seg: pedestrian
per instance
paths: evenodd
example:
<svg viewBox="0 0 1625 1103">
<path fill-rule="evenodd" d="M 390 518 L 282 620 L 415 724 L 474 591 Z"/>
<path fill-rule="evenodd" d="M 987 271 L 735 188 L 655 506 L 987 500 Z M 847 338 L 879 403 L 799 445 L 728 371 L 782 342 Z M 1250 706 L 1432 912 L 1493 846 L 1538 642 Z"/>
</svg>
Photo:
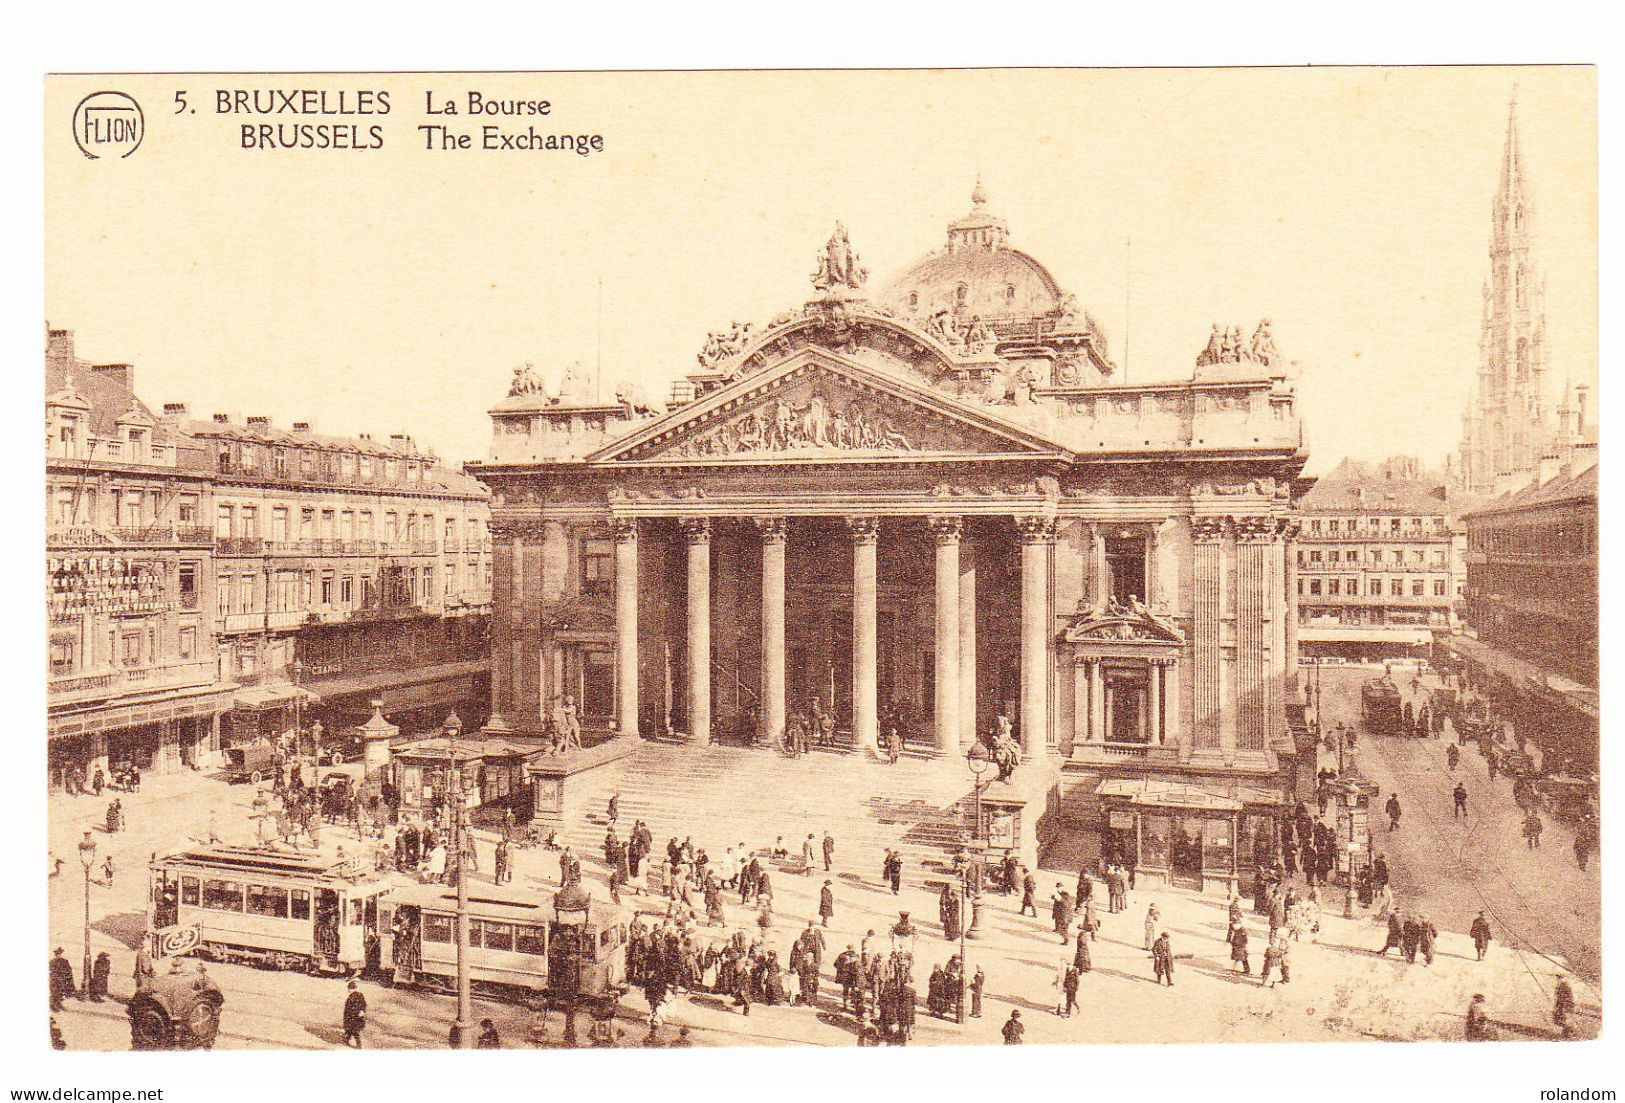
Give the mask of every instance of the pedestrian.
<svg viewBox="0 0 1625 1103">
<path fill-rule="evenodd" d="M 1396 793 L 1391 793 L 1385 805 L 1385 809 L 1390 820 L 1390 831 L 1396 831 L 1399 825 L 1401 816 L 1401 807 Z"/>
<path fill-rule="evenodd" d="M 618 791 L 611 795 L 608 802 L 607 811 L 608 822 L 612 827 L 618 821 L 620 795 Z"/>
<path fill-rule="evenodd" d="M 1540 845 L 1540 839 L 1543 829 L 1543 823 L 1537 812 L 1531 810 L 1524 821 L 1523 829 L 1528 848 L 1533 849 L 1538 849 Z"/>
<path fill-rule="evenodd" d="M 1414 964 L 1421 938 L 1421 928 L 1414 915 L 1408 915 L 1404 918 L 1401 928 L 1401 938 L 1403 954 L 1408 964 Z"/>
<path fill-rule="evenodd" d="M 1097 939 L 1100 922 L 1093 901 L 1085 905 L 1083 920 L 1083 930 L 1087 931 L 1089 938 L 1093 940 Z"/>
<path fill-rule="evenodd" d="M 1062 1000 L 1057 1013 L 1063 1017 L 1069 1017 L 1079 1007 L 1077 999 L 1080 976 L 1078 969 L 1071 963 L 1063 959 L 1061 965 L 1060 983 Z"/>
<path fill-rule="evenodd" d="M 1448 744 L 1446 750 L 1446 756 L 1448 769 L 1453 772 L 1457 768 L 1459 761 L 1459 750 L 1456 744 Z"/>
<path fill-rule="evenodd" d="M 1080 927 L 1076 937 L 1073 963 L 1080 973 L 1086 973 L 1092 970 L 1091 952 L 1087 929 Z"/>
<path fill-rule="evenodd" d="M 1569 1038 L 1573 1036 L 1572 1018 L 1575 1002 L 1572 988 L 1564 974 L 1554 974 L 1557 981 L 1554 993 L 1553 1022 L 1558 1027 L 1562 1037 Z"/>
<path fill-rule="evenodd" d="M 1144 949 L 1149 950 L 1154 942 L 1156 928 L 1160 918 L 1160 912 L 1157 904 L 1153 903 L 1148 906 L 1144 924 Z"/>
<path fill-rule="evenodd" d="M 1454 810 L 1452 818 L 1465 818 L 1467 814 L 1467 805 L 1468 795 L 1464 784 L 1458 782 L 1453 791 Z"/>
<path fill-rule="evenodd" d="M 1019 1009 L 1013 1009 L 1009 1018 L 1001 1029 L 1004 1045 L 1018 1045 L 1023 1043 L 1024 1027 L 1021 1021 Z"/>
<path fill-rule="evenodd" d="M 826 831 L 822 844 L 822 854 L 825 872 L 831 872 L 832 864 L 835 851 L 835 840 L 830 832 Z"/>
<path fill-rule="evenodd" d="M 1424 959 L 1424 963 L 1429 967 L 1433 964 L 1435 953 L 1435 945 L 1438 934 L 1436 927 L 1424 916 L 1419 916 L 1417 920 L 1418 936 L 1418 948 Z"/>
<path fill-rule="evenodd" d="M 112 855 L 108 853 L 104 858 L 102 866 L 103 882 L 106 886 L 111 887 L 114 881 L 115 867 Z"/>
<path fill-rule="evenodd" d="M 511 854 L 508 842 L 505 836 L 498 843 L 495 851 L 494 872 L 494 879 L 496 884 L 504 884 L 511 880 Z"/>
<path fill-rule="evenodd" d="M 500 1038 L 493 1021 L 490 1017 L 481 1020 L 479 1033 L 476 1038 L 475 1049 L 501 1049 Z"/>
<path fill-rule="evenodd" d="M 1472 997 L 1466 1014 L 1465 1031 L 1465 1039 L 1471 1041 L 1488 1041 L 1496 1039 L 1497 1033 L 1489 1017 L 1485 997 L 1482 993 L 1475 993 Z"/>
<path fill-rule="evenodd" d="M 1391 948 L 1401 948 L 1403 953 L 1403 930 L 1398 910 L 1393 910 L 1388 915 L 1387 930 L 1385 943 L 1379 952 L 1379 956 L 1386 956 L 1387 950 Z"/>
<path fill-rule="evenodd" d="M 1071 896 L 1057 882 L 1052 900 L 1052 919 L 1055 929 L 1063 946 L 1070 938 L 1070 930 L 1074 916 L 1074 908 Z"/>
<path fill-rule="evenodd" d="M 1155 981 L 1160 984 L 1165 980 L 1168 986 L 1173 986 L 1173 956 L 1167 931 L 1163 931 L 1154 943 L 1152 949 L 1152 957 Z"/>
<path fill-rule="evenodd" d="M 87 991 L 88 998 L 93 1002 L 101 1002 L 108 996 L 111 970 L 111 959 L 105 951 L 99 953 L 93 963 Z"/>
<path fill-rule="evenodd" d="M 50 1036 L 51 1046 L 53 1050 L 63 1051 L 68 1048 L 65 1038 L 54 1016 L 50 1017 Z"/>
<path fill-rule="evenodd" d="M 366 1023 L 367 1002 L 364 995 L 359 991 L 357 980 L 351 979 L 348 983 L 348 992 L 343 1008 L 344 1045 L 357 1049 L 362 1048 L 362 1036 Z"/>
<path fill-rule="evenodd" d="M 815 859 L 815 852 L 814 835 L 809 832 L 802 846 L 802 874 L 808 876 L 813 874 Z"/>
<path fill-rule="evenodd" d="M 1273 931 L 1267 947 L 1260 976 L 1260 985 L 1275 986 L 1270 981 L 1272 971 L 1278 967 L 1280 973 L 1280 983 L 1285 984 L 1290 982 L 1290 972 L 1289 963 L 1290 943 L 1284 929 Z"/>
<path fill-rule="evenodd" d="M 142 991 L 156 976 L 156 970 L 151 953 L 148 947 L 148 939 L 144 936 L 135 957 L 133 973 L 135 991 Z"/>
<path fill-rule="evenodd" d="M 1477 960 L 1483 961 L 1487 954 L 1491 941 L 1491 931 L 1484 911 L 1481 909 L 1471 925 L 1470 932 L 1477 954 Z"/>
<path fill-rule="evenodd" d="M 77 992 L 72 966 L 66 957 L 63 948 L 57 947 L 49 963 L 50 1011 L 62 1011 L 62 1000 L 73 995 Z"/>
<path fill-rule="evenodd" d="M 831 880 L 826 879 L 820 891 L 819 912 L 822 926 L 828 927 L 831 919 L 835 916 L 834 898 Z"/>
<path fill-rule="evenodd" d="M 1036 880 L 1032 872 L 1023 867 L 1022 882 L 1022 900 L 1018 914 L 1023 915 L 1031 914 L 1035 919 L 1037 916 L 1035 896 L 1036 892 Z"/>
<path fill-rule="evenodd" d="M 1238 920 L 1232 922 L 1227 938 L 1230 948 L 1230 957 L 1233 965 L 1238 966 L 1244 975 L 1251 976 L 1248 948 L 1248 933 L 1245 927 Z"/>
<path fill-rule="evenodd" d="M 972 977 L 970 985 L 971 999 L 971 1017 L 979 1019 L 982 1015 L 982 1004 L 985 981 L 985 974 L 979 965 Z"/>
</svg>

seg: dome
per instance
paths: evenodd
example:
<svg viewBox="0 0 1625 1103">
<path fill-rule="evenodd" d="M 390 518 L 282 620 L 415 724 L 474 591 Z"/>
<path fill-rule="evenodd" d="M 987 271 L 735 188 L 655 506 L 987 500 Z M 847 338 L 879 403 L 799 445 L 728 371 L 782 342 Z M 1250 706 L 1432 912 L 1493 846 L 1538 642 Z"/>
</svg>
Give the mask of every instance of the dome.
<svg viewBox="0 0 1625 1103">
<path fill-rule="evenodd" d="M 972 194 L 972 211 L 949 224 L 946 247 L 916 262 L 881 293 L 879 302 L 897 316 L 920 322 L 945 309 L 966 321 L 975 315 L 990 323 L 1053 317 L 1063 312 L 1065 296 L 1048 270 L 1029 254 L 1009 246 L 1007 224 L 987 210 L 987 194 L 979 178 Z"/>
</svg>

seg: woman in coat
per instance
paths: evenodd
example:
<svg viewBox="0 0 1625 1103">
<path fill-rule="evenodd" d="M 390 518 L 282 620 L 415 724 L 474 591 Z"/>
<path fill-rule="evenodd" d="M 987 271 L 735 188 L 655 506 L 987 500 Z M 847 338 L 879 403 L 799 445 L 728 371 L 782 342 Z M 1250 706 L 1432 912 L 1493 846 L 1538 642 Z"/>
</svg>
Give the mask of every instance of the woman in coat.
<svg viewBox="0 0 1625 1103">
<path fill-rule="evenodd" d="M 1144 923 L 1144 939 L 1143 948 L 1149 952 L 1155 940 L 1157 926 L 1160 920 L 1160 912 L 1157 904 L 1151 903 L 1148 908 Z"/>
</svg>

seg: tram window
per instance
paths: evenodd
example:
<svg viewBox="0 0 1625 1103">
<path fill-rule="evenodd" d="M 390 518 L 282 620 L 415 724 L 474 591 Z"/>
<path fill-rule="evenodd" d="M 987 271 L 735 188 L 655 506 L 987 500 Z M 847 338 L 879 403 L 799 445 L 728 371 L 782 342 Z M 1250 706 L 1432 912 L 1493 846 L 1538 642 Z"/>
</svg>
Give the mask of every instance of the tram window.
<svg viewBox="0 0 1625 1103">
<path fill-rule="evenodd" d="M 515 929 L 514 949 L 519 953 L 535 955 L 544 955 L 546 950 L 544 933 L 542 928 L 528 925 L 517 925 Z"/>
<path fill-rule="evenodd" d="M 364 905 L 362 900 L 358 899 L 354 899 L 350 901 L 350 925 L 360 925 L 363 923 L 364 911 Z"/>
<path fill-rule="evenodd" d="M 247 890 L 247 912 L 251 914 L 283 918 L 289 917 L 289 902 L 287 889 L 254 885 L 248 885 Z"/>
<path fill-rule="evenodd" d="M 510 952 L 514 951 L 514 929 L 512 924 L 491 922 L 483 922 L 482 944 L 485 948 Z"/>
<path fill-rule="evenodd" d="M 243 911 L 243 894 L 241 884 L 227 881 L 204 880 L 202 884 L 202 906 L 206 908 L 239 912 Z"/>
<path fill-rule="evenodd" d="M 453 921 L 451 917 L 440 915 L 424 915 L 422 925 L 422 937 L 424 942 L 445 943 L 451 943 L 453 939 Z"/>
<path fill-rule="evenodd" d="M 293 919 L 310 919 L 310 897 L 308 891 L 295 889 L 290 892 L 290 914 Z"/>
<path fill-rule="evenodd" d="M 180 903 L 195 906 L 199 904 L 199 879 L 195 877 L 181 877 Z"/>
</svg>

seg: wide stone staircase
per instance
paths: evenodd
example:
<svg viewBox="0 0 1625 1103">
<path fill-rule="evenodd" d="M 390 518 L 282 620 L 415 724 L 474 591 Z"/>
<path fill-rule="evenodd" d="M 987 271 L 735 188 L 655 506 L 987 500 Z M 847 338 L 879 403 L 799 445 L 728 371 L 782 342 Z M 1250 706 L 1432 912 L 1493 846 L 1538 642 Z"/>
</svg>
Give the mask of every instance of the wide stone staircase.
<svg viewBox="0 0 1625 1103">
<path fill-rule="evenodd" d="M 663 858 L 667 839 L 689 837 L 719 863 L 728 848 L 743 842 L 749 850 L 771 846 L 779 836 L 798 859 L 802 842 L 812 832 L 818 849 L 827 830 L 835 837 L 838 859 L 847 868 L 858 866 L 863 876 L 878 878 L 885 848 L 899 850 L 904 857 L 904 880 L 915 884 L 941 877 L 965 836 L 960 800 L 970 792 L 971 775 L 955 755 L 940 760 L 906 754 L 895 766 L 855 752 L 813 751 L 793 759 L 771 749 L 644 743 L 629 757 L 569 781 L 583 792 L 588 813 L 560 834 L 581 855 L 601 858 L 610 795 L 620 793 L 618 830 L 623 840 L 639 818 L 650 826 L 656 858 Z"/>
</svg>

